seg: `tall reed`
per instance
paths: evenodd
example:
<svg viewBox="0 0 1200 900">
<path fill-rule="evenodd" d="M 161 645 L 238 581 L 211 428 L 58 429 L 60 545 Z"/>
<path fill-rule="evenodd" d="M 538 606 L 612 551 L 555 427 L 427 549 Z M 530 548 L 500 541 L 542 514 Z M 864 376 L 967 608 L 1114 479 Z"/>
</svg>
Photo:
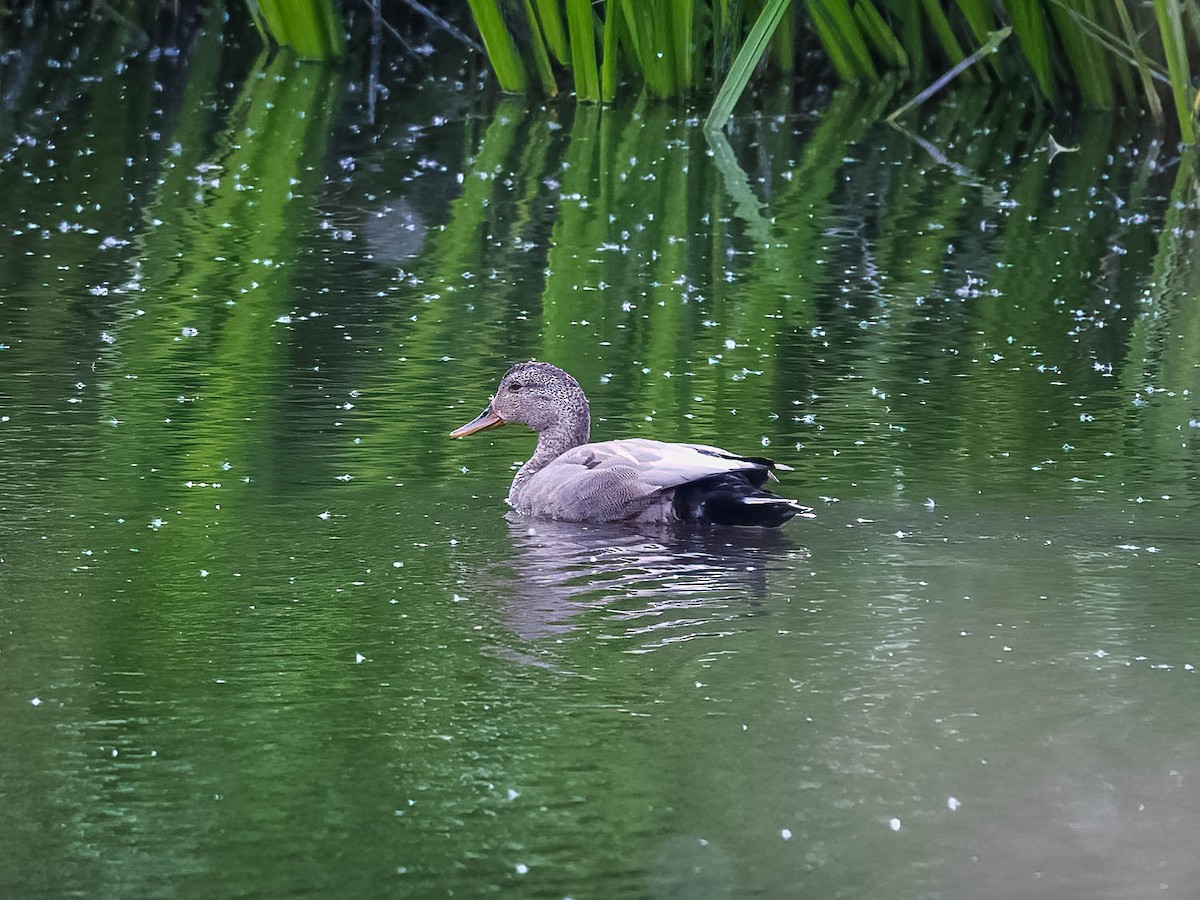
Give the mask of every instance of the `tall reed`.
<svg viewBox="0 0 1200 900">
<path fill-rule="evenodd" d="M 265 43 L 289 47 L 301 60 L 329 60 L 341 57 L 344 52 L 344 33 L 341 17 L 332 0 L 245 0 L 251 16 Z"/>
<path fill-rule="evenodd" d="M 1200 59 L 1200 0 L 995 0 L 806 0 L 703 0 L 527 0 L 507 5 L 507 20 L 496 0 L 469 0 L 502 89 L 519 94 L 531 89 L 553 97 L 568 84 L 578 101 L 608 102 L 624 91 L 666 97 L 695 94 L 715 96 L 707 124 L 716 128 L 725 122 L 749 83 L 766 70 L 789 70 L 798 57 L 816 44 L 824 51 L 830 73 L 841 82 L 874 82 L 899 79 L 919 89 L 940 76 L 1029 84 L 1041 102 L 1052 105 L 1080 102 L 1092 108 L 1143 107 L 1158 119 L 1169 105 L 1183 140 L 1193 142 L 1198 104 L 1193 60 Z"/>
</svg>

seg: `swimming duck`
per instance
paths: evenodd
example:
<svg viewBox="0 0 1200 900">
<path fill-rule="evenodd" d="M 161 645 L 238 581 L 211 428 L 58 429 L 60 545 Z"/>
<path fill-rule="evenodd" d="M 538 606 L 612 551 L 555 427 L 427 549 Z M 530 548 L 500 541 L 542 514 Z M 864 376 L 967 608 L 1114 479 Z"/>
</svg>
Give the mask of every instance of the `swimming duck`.
<svg viewBox="0 0 1200 900">
<path fill-rule="evenodd" d="M 776 480 L 773 471 L 788 468 L 763 457 L 743 457 L 713 446 L 666 442 L 639 438 L 590 443 L 590 408 L 583 390 L 571 375 L 550 363 L 532 361 L 515 365 L 505 373 L 490 403 L 477 417 L 449 434 L 454 439 L 512 422 L 525 424 L 538 434 L 536 449 L 515 475 L 507 500 L 516 512 L 539 518 L 576 522 L 616 522 L 649 523 L 697 522 L 724 525 L 779 526 L 798 514 L 811 516 L 811 509 L 762 489 L 768 479 Z"/>
</svg>

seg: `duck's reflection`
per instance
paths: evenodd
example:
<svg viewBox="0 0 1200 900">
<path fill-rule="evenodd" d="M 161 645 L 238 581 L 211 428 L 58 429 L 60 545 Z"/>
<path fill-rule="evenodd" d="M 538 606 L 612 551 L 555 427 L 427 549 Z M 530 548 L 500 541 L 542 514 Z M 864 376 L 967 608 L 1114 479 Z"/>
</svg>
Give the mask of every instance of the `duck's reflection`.
<svg viewBox="0 0 1200 900">
<path fill-rule="evenodd" d="M 604 619 L 621 623 L 620 635 L 643 636 L 647 649 L 683 637 L 683 632 L 721 621 L 762 613 L 767 607 L 770 570 L 806 556 L 785 533 L 763 529 L 633 530 L 613 524 L 586 525 L 532 520 L 510 513 L 509 524 L 513 555 L 504 567 L 510 569 L 511 586 L 503 592 L 507 622 L 521 639 L 532 640 L 571 631 L 588 610 L 604 610 Z"/>
</svg>

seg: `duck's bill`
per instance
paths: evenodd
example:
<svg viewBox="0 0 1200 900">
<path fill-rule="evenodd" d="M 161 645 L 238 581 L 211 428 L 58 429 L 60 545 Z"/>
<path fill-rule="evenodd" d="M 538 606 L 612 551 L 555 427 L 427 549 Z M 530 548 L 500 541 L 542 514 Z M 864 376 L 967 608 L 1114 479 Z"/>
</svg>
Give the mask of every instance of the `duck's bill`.
<svg viewBox="0 0 1200 900">
<path fill-rule="evenodd" d="M 449 438 L 460 438 L 484 430 L 504 425 L 505 421 L 493 411 L 490 403 L 476 418 L 454 430 L 449 434 Z"/>
</svg>

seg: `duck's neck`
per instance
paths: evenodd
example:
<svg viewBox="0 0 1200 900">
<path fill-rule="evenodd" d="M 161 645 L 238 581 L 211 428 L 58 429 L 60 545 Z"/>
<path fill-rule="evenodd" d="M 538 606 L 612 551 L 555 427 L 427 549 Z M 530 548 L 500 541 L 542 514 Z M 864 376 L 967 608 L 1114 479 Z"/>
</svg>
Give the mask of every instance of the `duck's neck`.
<svg viewBox="0 0 1200 900">
<path fill-rule="evenodd" d="M 590 416 L 585 407 L 580 415 L 565 416 L 551 426 L 539 432 L 535 453 L 531 457 L 519 470 L 514 480 L 514 486 L 542 469 L 563 453 L 575 447 L 588 443 L 590 436 Z"/>
</svg>

